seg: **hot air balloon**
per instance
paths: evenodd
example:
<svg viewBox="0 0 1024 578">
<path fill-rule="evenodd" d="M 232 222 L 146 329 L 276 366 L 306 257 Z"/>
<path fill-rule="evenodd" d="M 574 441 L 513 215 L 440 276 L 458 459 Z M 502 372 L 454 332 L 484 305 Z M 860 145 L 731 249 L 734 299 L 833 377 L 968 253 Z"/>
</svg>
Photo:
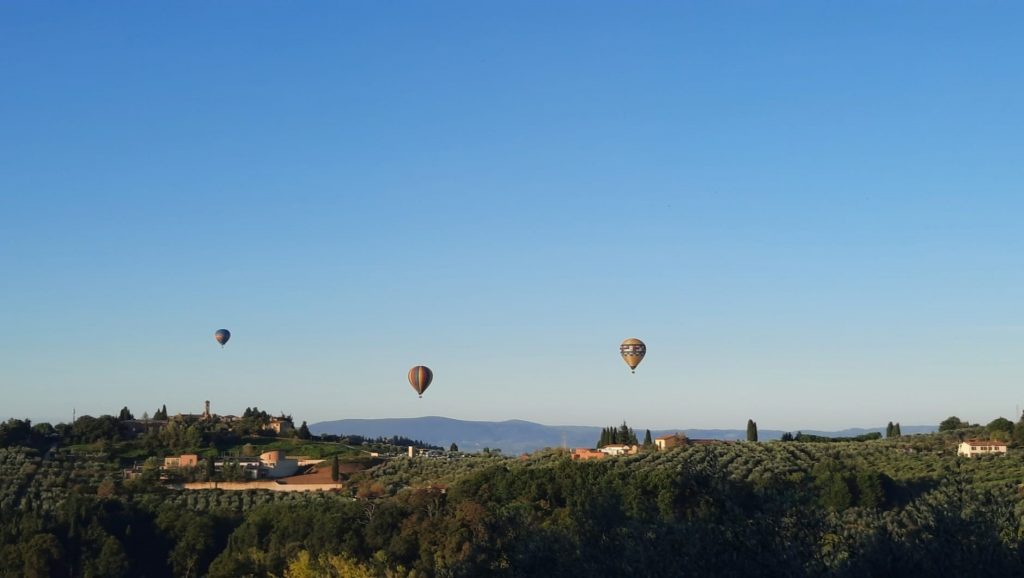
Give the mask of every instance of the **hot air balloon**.
<svg viewBox="0 0 1024 578">
<path fill-rule="evenodd" d="M 433 375 L 431 370 L 425 366 L 415 366 L 408 371 L 408 379 L 413 389 L 418 393 L 421 398 L 423 394 L 432 382 Z"/>
<path fill-rule="evenodd" d="M 624 360 L 634 374 L 636 368 L 645 356 L 646 350 L 646 346 L 641 340 L 634 338 L 630 338 L 623 341 L 620 347 L 620 352 Z"/>
<path fill-rule="evenodd" d="M 222 348 L 227 343 L 231 336 L 230 332 L 226 329 L 220 329 L 216 331 L 214 336 L 216 341 L 221 344 Z"/>
</svg>

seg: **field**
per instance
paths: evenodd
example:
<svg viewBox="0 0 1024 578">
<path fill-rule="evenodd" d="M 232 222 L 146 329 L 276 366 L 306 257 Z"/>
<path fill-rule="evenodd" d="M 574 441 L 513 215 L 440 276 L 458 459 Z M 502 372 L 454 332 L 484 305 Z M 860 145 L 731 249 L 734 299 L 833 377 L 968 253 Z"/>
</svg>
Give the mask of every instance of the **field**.
<svg viewBox="0 0 1024 578">
<path fill-rule="evenodd" d="M 773 576 L 958 575 L 982 565 L 1009 575 L 1024 569 L 1021 486 L 1024 475 L 1024 452 L 1014 449 L 1007 456 L 966 459 L 955 457 L 956 436 L 933 435 L 864 442 L 782 442 L 699 445 L 577 463 L 563 450 L 552 449 L 519 458 L 479 455 L 392 458 L 350 475 L 341 493 L 291 493 L 170 490 L 152 479 L 122 481 L 118 459 L 108 454 L 63 449 L 44 453 L 21 448 L 0 449 L 0 575 L 32 575 L 24 569 L 44 559 L 46 568 L 107 568 L 101 573 L 71 575 L 148 576 L 385 576 L 583 576 L 688 575 Z"/>
</svg>

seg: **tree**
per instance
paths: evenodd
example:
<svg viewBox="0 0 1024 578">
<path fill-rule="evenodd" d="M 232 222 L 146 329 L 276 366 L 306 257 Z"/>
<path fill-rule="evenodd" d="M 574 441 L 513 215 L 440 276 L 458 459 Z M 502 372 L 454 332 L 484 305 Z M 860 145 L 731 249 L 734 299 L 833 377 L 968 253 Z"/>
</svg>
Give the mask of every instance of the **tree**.
<svg viewBox="0 0 1024 578">
<path fill-rule="evenodd" d="M 622 444 L 633 445 L 637 445 L 638 441 L 635 432 L 623 421 L 620 427 L 612 426 L 602 429 L 602 431 L 597 447 L 603 447 L 607 445 Z"/>
<path fill-rule="evenodd" d="M 965 427 L 970 424 L 965 423 L 955 416 L 951 416 L 939 423 L 939 431 L 951 431 Z"/>
<path fill-rule="evenodd" d="M 116 491 L 116 484 L 112 478 L 108 476 L 101 481 L 97 488 L 97 496 L 102 497 L 110 497 L 115 495 Z"/>
<path fill-rule="evenodd" d="M 0 425 L 0 447 L 7 447 L 21 445 L 30 445 L 30 441 L 32 437 L 32 428 L 30 420 L 21 420 L 12 418 Z"/>
<path fill-rule="evenodd" d="M 75 443 L 91 443 L 104 440 L 111 441 L 118 441 L 120 438 L 120 431 L 121 429 L 119 420 L 115 416 L 106 415 L 96 418 L 87 415 L 78 418 L 74 424 L 72 431 Z"/>
<path fill-rule="evenodd" d="M 60 542 L 53 534 L 47 533 L 35 534 L 30 540 L 22 542 L 22 557 L 24 563 L 21 575 L 27 578 L 45 578 L 61 574 L 60 562 L 62 558 L 62 548 Z"/>
<path fill-rule="evenodd" d="M 893 437 L 894 433 L 894 426 L 893 422 L 889 421 L 886 427 L 886 429 L 885 438 L 889 438 Z"/>
<path fill-rule="evenodd" d="M 304 440 L 308 440 L 312 438 L 311 433 L 307 425 L 306 421 L 303 421 L 300 427 L 297 431 L 297 438 Z"/>
<path fill-rule="evenodd" d="M 456 443 L 452 442 L 449 448 L 450 453 L 451 452 L 457 452 L 460 450 L 459 449 Z"/>
<path fill-rule="evenodd" d="M 894 424 L 894 429 L 893 433 L 894 437 L 901 437 L 901 433 L 899 421 Z"/>
<path fill-rule="evenodd" d="M 149 415 L 147 411 L 144 411 L 144 412 L 141 419 L 144 421 L 148 421 L 150 419 Z"/>
<path fill-rule="evenodd" d="M 92 564 L 90 569 L 96 573 L 93 575 L 114 578 L 128 575 L 129 565 L 129 561 L 121 544 L 117 539 L 112 536 L 108 535 L 104 540 L 98 556 Z"/>
<path fill-rule="evenodd" d="M 651 431 L 647 429 L 644 437 L 643 446 L 645 449 L 649 449 L 653 447 L 653 443 Z"/>
<path fill-rule="evenodd" d="M 168 557 L 174 575 L 188 577 L 205 575 L 204 568 L 214 556 L 216 546 L 214 517 L 197 513 L 189 510 L 165 506 L 157 516 L 156 525 L 170 540 L 173 545 Z"/>
<path fill-rule="evenodd" d="M 636 435 L 633 429 L 629 427 L 624 420 L 620 427 L 619 426 L 615 443 L 621 444 L 636 445 L 638 442 Z"/>
<path fill-rule="evenodd" d="M 206 481 L 212 481 L 215 477 L 216 473 L 215 468 L 215 461 L 213 457 L 208 457 L 205 461 L 205 467 Z"/>
<path fill-rule="evenodd" d="M 1017 423 L 1016 423 L 1012 432 L 1012 439 L 1015 445 L 1020 446 L 1024 446 L 1024 412 L 1022 415 Z"/>
<path fill-rule="evenodd" d="M 1010 420 L 1002 417 L 998 417 L 989 423 L 986 427 L 986 429 L 991 436 L 997 432 L 1001 432 L 1007 437 L 1012 431 L 1013 433 L 1014 425 Z"/>
<path fill-rule="evenodd" d="M 332 460 L 331 469 L 331 477 L 332 481 L 337 482 L 340 476 L 339 468 L 339 464 L 338 457 L 335 455 Z"/>
<path fill-rule="evenodd" d="M 852 503 L 852 496 L 846 478 L 838 472 L 830 469 L 816 473 L 815 482 L 819 488 L 821 503 L 823 507 L 838 511 L 842 511 L 848 508 Z"/>
<path fill-rule="evenodd" d="M 125 405 L 120 411 L 118 418 L 121 421 L 133 420 L 134 417 L 131 411 Z"/>
<path fill-rule="evenodd" d="M 746 437 L 747 441 L 755 442 L 758 441 L 757 425 L 752 419 L 748 419 L 746 431 Z"/>
<path fill-rule="evenodd" d="M 222 476 L 225 481 L 239 481 L 243 479 L 244 472 L 238 461 L 233 459 L 226 459 L 222 469 Z"/>
<path fill-rule="evenodd" d="M 50 423 L 42 422 L 32 426 L 32 435 L 43 438 L 50 438 L 58 435 L 57 430 Z"/>
<path fill-rule="evenodd" d="M 858 499 L 858 505 L 867 508 L 878 508 L 883 505 L 885 498 L 881 477 L 877 472 L 863 470 L 857 473 L 856 480 Z"/>
</svg>

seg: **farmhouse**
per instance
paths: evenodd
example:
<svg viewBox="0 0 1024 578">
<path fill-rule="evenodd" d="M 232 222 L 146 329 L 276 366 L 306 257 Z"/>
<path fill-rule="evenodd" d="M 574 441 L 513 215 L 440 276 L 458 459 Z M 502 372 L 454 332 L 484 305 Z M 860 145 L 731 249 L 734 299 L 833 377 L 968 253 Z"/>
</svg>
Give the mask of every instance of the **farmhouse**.
<svg viewBox="0 0 1024 578">
<path fill-rule="evenodd" d="M 276 479 L 295 475 L 299 469 L 299 460 L 286 457 L 284 452 L 277 450 L 265 452 L 258 457 L 217 458 L 214 463 L 215 471 L 221 471 L 230 465 L 239 467 L 243 477 L 247 479 L 269 478 Z M 199 467 L 199 456 L 195 454 L 184 454 L 164 458 L 163 470 L 194 468 Z"/>
<path fill-rule="evenodd" d="M 636 454 L 638 451 L 638 446 L 634 445 L 618 444 L 610 444 L 599 448 L 599 451 L 610 456 L 619 456 Z"/>
<path fill-rule="evenodd" d="M 285 435 L 290 433 L 295 429 L 292 420 L 284 416 L 280 417 L 275 417 L 271 418 L 268 428 L 279 435 Z"/>
<path fill-rule="evenodd" d="M 572 460 L 577 460 L 582 461 L 594 459 L 602 459 L 609 455 L 596 449 L 578 448 L 574 448 L 572 452 Z"/>
<path fill-rule="evenodd" d="M 685 434 L 679 433 L 677 433 L 661 436 L 655 439 L 655 444 L 658 450 L 665 450 L 684 445 L 686 444 L 688 440 Z"/>
<path fill-rule="evenodd" d="M 988 455 L 992 454 L 999 455 L 1005 455 L 1007 452 L 1007 443 L 993 440 L 965 440 L 959 444 L 958 453 L 959 456 L 972 457 L 980 455 Z"/>
</svg>

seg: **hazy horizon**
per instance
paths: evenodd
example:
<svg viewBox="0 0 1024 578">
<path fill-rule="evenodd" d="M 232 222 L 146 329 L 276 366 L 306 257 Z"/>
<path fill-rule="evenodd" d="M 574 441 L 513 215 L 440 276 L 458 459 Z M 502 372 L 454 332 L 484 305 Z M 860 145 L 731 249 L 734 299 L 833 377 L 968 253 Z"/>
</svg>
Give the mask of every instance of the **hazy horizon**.
<svg viewBox="0 0 1024 578">
<path fill-rule="evenodd" d="M 214 4 L 26 3 L 0 7 L 0 126 L 0 416 L 66 422 L 71 416 L 135 411 L 200 412 L 205 399 L 221 414 L 251 406 L 313 422 L 344 417 L 446 415 L 475 420 L 517 419 L 560 424 L 635 423 L 654 428 L 741 428 L 751 417 L 763 428 L 832 430 L 888 423 L 930 424 L 954 414 L 972 422 L 1018 418 L 1024 380 L 1024 204 L 1021 130 L 1024 38 L 1017 31 L 1024 5 L 941 2 L 771 3 L 586 2 L 456 3 Z M 617 348 L 627 337 L 643 338 L 649 350 L 633 376 Z M 419 363 L 433 368 L 434 383 L 420 400 L 406 382 L 406 370 Z M 222 327 L 233 333 L 223 350 L 212 337 Z"/>
</svg>

